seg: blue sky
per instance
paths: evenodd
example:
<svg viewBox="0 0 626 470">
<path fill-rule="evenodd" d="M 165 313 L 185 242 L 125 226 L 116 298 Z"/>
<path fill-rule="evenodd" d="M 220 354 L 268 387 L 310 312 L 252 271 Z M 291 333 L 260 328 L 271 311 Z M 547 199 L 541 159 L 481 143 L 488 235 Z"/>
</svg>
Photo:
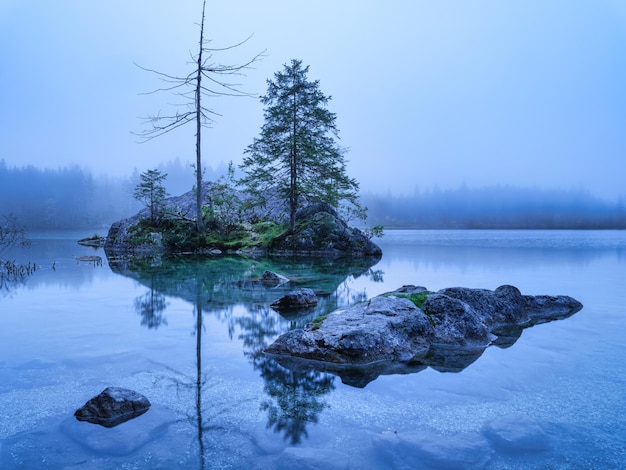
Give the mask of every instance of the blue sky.
<svg viewBox="0 0 626 470">
<path fill-rule="evenodd" d="M 280 1 L 231 0 L 207 3 L 207 33 L 215 47 L 225 47 L 253 35 L 243 47 L 215 57 L 222 63 L 239 63 L 265 49 L 268 55 L 241 79 L 244 90 L 263 95 L 266 80 L 294 57 L 310 65 L 309 79 L 319 79 L 322 92 L 333 97 L 329 108 L 336 113 L 342 146 L 347 147 L 348 170 L 366 191 L 408 193 L 416 189 L 471 187 L 508 184 L 544 188 L 581 188 L 611 200 L 626 195 L 626 2 L 619 0 L 502 0 Z M 170 112 L 177 98 L 168 94 L 141 96 L 161 85 L 156 78 L 136 67 L 134 63 L 180 76 L 190 71 L 189 54 L 197 50 L 200 0 L 107 0 L 4 0 L 0 5 L 0 157 L 10 166 L 33 165 L 54 168 L 75 163 L 98 174 L 129 175 L 136 167 L 140 172 L 169 160 L 194 161 L 194 129 L 190 127 L 141 145 L 132 133 L 142 131 L 141 116 Z M 229 161 L 240 162 L 243 150 L 259 132 L 263 109 L 259 100 L 242 98 L 210 99 L 209 106 L 222 115 L 203 135 L 204 163 L 213 166 Z"/>
</svg>

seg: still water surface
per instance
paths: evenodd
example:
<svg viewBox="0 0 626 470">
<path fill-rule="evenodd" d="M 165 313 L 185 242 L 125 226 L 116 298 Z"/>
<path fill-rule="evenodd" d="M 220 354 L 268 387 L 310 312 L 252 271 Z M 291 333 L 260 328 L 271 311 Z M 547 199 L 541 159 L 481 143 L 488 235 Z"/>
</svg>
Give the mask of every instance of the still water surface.
<svg viewBox="0 0 626 470">
<path fill-rule="evenodd" d="M 103 252 L 77 245 L 76 240 L 93 233 L 34 233 L 31 248 L 10 252 L 10 259 L 35 262 L 42 267 L 21 285 L 4 286 L 0 294 L 0 468 L 268 468 L 484 468 L 488 469 L 523 468 L 622 468 L 626 458 L 626 232 L 613 231 L 388 231 L 379 242 L 385 255 L 375 265 L 311 260 L 190 259 L 145 263 L 107 260 Z M 569 294 L 583 303 L 585 308 L 570 318 L 526 329 L 516 343 L 507 348 L 491 347 L 460 373 L 444 373 L 429 369 L 414 374 L 381 376 L 361 389 L 344 384 L 336 376 L 315 372 L 290 372 L 262 354 L 264 349 L 281 333 L 339 307 L 406 285 L 421 285 L 433 290 L 454 286 L 494 289 L 503 284 L 515 285 L 525 294 Z M 72 412 L 109 385 L 129 388 L 147 395 L 153 406 L 145 415 L 111 429 L 75 421 Z M 317 308 L 304 314 L 280 316 L 267 305 L 295 287 L 312 287 L 321 297 Z M 293 280 L 290 286 L 267 288 L 254 281 L 267 268 Z M 82 254 L 103 256 L 102 267 L 76 261 Z"/>
</svg>

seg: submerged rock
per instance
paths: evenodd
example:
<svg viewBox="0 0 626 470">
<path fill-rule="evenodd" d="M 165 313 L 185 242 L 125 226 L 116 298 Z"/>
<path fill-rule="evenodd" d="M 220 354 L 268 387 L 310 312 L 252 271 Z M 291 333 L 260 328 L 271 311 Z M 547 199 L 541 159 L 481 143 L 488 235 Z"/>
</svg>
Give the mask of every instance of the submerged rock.
<svg viewBox="0 0 626 470">
<path fill-rule="evenodd" d="M 550 445 L 550 440 L 549 436 L 537 421 L 523 414 L 513 414 L 495 418 L 483 427 L 483 434 L 493 443 L 496 448 L 509 452 L 543 451 L 549 449 Z"/>
<path fill-rule="evenodd" d="M 391 468 L 421 468 L 430 470 L 439 469 L 483 469 L 490 460 L 493 453 L 493 450 L 486 439 L 478 434 L 470 433 L 463 433 L 447 436 L 439 436 L 423 431 L 402 432 L 398 433 L 387 431 L 375 437 L 372 442 L 374 447 L 392 463 Z"/>
<path fill-rule="evenodd" d="M 484 289 L 454 288 L 443 289 L 435 293 L 426 291 L 424 287 L 404 286 L 396 291 L 376 297 L 346 309 L 338 310 L 304 328 L 290 331 L 282 335 L 264 351 L 286 367 L 301 370 L 311 368 L 340 375 L 345 383 L 361 387 L 382 374 L 410 373 L 429 366 L 437 370 L 458 372 L 476 360 L 490 344 L 510 346 L 525 327 L 570 316 L 582 308 L 582 304 L 569 296 L 524 296 L 514 286 L 502 286 L 493 291 Z M 506 335 L 500 342 L 497 334 L 502 332 Z"/>
<path fill-rule="evenodd" d="M 289 293 L 269 305 L 274 309 L 279 310 L 301 309 L 310 308 L 318 304 L 318 299 L 314 291 L 309 288 L 303 288 L 296 290 Z"/>
<path fill-rule="evenodd" d="M 276 287 L 289 282 L 289 279 L 284 276 L 274 272 L 266 270 L 264 271 L 259 280 L 264 286 L 269 287 Z"/>
<path fill-rule="evenodd" d="M 135 391 L 127 389 L 115 387 L 108 387 L 102 392 L 88 401 L 74 413 L 75 417 L 80 421 L 85 421 L 107 427 L 113 427 L 141 415 L 147 411 L 151 405 L 148 399 L 143 395 Z"/>
</svg>

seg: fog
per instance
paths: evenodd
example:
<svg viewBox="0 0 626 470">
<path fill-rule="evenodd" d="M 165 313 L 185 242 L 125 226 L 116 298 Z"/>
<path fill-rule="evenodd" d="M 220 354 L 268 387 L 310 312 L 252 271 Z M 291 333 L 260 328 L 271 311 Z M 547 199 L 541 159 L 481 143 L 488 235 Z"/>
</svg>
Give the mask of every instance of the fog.
<svg viewBox="0 0 626 470">
<path fill-rule="evenodd" d="M 397 1 L 391 2 L 359 0 L 304 2 L 240 0 L 208 3 L 207 30 L 214 47 L 226 47 L 253 35 L 245 45 L 218 55 L 216 62 L 241 63 L 264 49 L 267 56 L 240 80 L 244 91 L 265 94 L 265 81 L 294 57 L 310 66 L 309 79 L 319 79 L 322 92 L 333 97 L 328 107 L 336 113 L 342 146 L 347 147 L 348 173 L 359 181 L 363 192 L 411 198 L 414 194 L 502 187 L 529 188 L 546 197 L 576 191 L 617 205 L 626 192 L 623 181 L 626 146 L 626 54 L 626 3 L 619 0 L 573 2 L 569 0 L 509 2 L 490 0 Z M 132 174 L 178 159 L 183 163 L 194 160 L 194 128 L 188 127 L 141 145 L 133 133 L 143 129 L 140 117 L 170 111 L 178 98 L 169 94 L 141 95 L 163 85 L 135 64 L 180 76 L 190 72 L 190 54 L 197 48 L 201 1 L 132 0 L 31 2 L 4 0 L 0 5 L 0 84 L 0 158 L 9 169 L 31 167 L 56 173 L 76 167 L 99 182 L 131 178 Z M 207 104 L 220 115 L 203 135 L 205 165 L 216 169 L 230 162 L 240 163 L 243 150 L 258 135 L 264 108 L 257 99 L 221 97 Z"/>
<path fill-rule="evenodd" d="M 416 191 L 409 195 L 367 192 L 362 195 L 362 204 L 368 208 L 367 226 L 382 225 L 387 228 L 478 229 L 523 229 L 527 228 L 550 229 L 568 228 L 585 229 L 626 228 L 626 201 L 609 202 L 581 190 L 546 190 L 508 186 L 493 186 L 476 189 L 461 187 L 454 190 L 440 190 Z M 133 189 L 139 182 L 139 174 L 136 170 L 129 178 L 94 176 L 77 166 L 67 167 L 56 170 L 42 170 L 33 166 L 21 167 L 9 167 L 0 159 L 0 215 L 14 215 L 18 223 L 28 229 L 93 229 L 103 236 L 114 221 L 133 215 L 143 206 L 132 197 Z M 157 167 L 168 176 L 164 182 L 169 195 L 179 195 L 192 189 L 193 177 L 189 171 L 189 165 L 175 159 Z M 224 167 L 209 168 L 205 172 L 206 179 L 214 181 L 226 172 Z M 359 226 L 362 221 L 352 220 Z"/>
</svg>

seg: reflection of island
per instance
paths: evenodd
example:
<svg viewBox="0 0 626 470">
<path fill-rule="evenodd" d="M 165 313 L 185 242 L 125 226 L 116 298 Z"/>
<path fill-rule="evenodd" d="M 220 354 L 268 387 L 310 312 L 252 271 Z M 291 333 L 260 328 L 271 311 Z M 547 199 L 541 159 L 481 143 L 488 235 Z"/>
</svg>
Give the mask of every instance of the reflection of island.
<svg viewBox="0 0 626 470">
<path fill-rule="evenodd" d="M 375 258 L 314 258 L 293 260 L 289 258 L 263 259 L 253 259 L 237 256 L 213 258 L 185 256 L 168 258 L 109 258 L 109 266 L 113 272 L 134 279 L 150 289 L 171 297 L 178 297 L 195 305 L 198 289 L 196 280 L 201 280 L 202 292 L 201 300 L 203 309 L 209 312 L 219 311 L 240 303 L 249 308 L 259 304 L 268 304 L 284 295 L 295 288 L 302 286 L 310 287 L 319 295 L 327 300 L 325 307 L 333 309 L 362 299 L 362 292 L 350 292 L 349 287 L 343 283 L 349 277 L 357 278 L 362 275 L 379 278 L 381 273 L 370 269 L 379 260 Z M 258 280 L 265 270 L 277 272 L 287 277 L 291 281 L 269 289 Z"/>
<path fill-rule="evenodd" d="M 379 260 L 366 258 L 346 259 L 294 259 L 284 258 L 259 260 L 240 257 L 203 258 L 185 257 L 152 259 L 148 258 L 110 259 L 109 264 L 113 272 L 132 278 L 149 288 L 146 294 L 136 299 L 136 309 L 142 316 L 142 324 L 150 328 L 167 324 L 162 317 L 166 307 L 165 296 L 179 297 L 194 304 L 197 376 L 193 382 L 196 397 L 194 422 L 197 432 L 201 468 L 205 468 L 206 431 L 211 428 L 203 414 L 202 393 L 203 389 L 202 350 L 203 314 L 212 314 L 229 324 L 230 332 L 239 327 L 245 355 L 264 380 L 266 397 L 260 407 L 268 416 L 267 426 L 294 445 L 307 436 L 307 424 L 317 422 L 319 413 L 327 406 L 323 397 L 333 390 L 334 376 L 316 371 L 295 372 L 284 368 L 262 352 L 277 336 L 291 329 L 302 327 L 312 319 L 365 298 L 365 292 L 351 288 L 348 278 L 367 276 L 376 281 L 382 281 L 382 273 L 370 267 Z M 268 307 L 271 302 L 300 286 L 310 287 L 318 293 L 319 301 L 316 307 L 299 315 L 282 316 Z M 262 273 L 267 270 L 277 272 L 287 277 L 290 282 L 276 286 L 269 286 L 260 281 Z M 233 319 L 234 305 L 245 305 L 246 314 Z M 192 380 L 177 385 L 192 387 Z"/>
</svg>

